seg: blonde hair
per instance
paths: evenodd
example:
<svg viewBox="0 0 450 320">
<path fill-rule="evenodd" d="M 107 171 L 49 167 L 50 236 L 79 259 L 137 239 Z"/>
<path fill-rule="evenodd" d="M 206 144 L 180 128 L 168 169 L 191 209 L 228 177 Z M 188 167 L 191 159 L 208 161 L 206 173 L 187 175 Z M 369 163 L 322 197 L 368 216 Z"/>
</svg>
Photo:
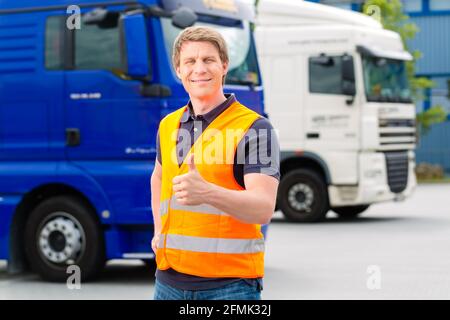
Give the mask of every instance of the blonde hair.
<svg viewBox="0 0 450 320">
<path fill-rule="evenodd" d="M 228 65 L 229 60 L 227 46 L 225 41 L 221 34 L 217 31 L 213 29 L 208 27 L 195 26 L 193 27 L 189 27 L 182 31 L 177 37 L 174 42 L 173 48 L 172 61 L 173 65 L 175 69 L 179 66 L 180 60 L 180 53 L 183 43 L 190 41 L 202 41 L 209 42 L 214 45 L 217 49 L 222 63 L 227 63 Z"/>
</svg>

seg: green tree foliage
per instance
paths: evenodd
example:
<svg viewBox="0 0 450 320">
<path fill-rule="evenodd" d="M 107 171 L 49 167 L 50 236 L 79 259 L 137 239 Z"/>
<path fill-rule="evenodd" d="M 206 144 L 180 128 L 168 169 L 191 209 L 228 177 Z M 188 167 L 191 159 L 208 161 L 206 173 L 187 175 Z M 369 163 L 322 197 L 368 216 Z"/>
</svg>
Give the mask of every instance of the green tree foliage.
<svg viewBox="0 0 450 320">
<path fill-rule="evenodd" d="M 443 107 L 439 105 L 435 105 L 427 110 L 418 114 L 417 115 L 417 121 L 420 125 L 419 129 L 422 136 L 428 133 L 432 125 L 438 123 L 444 122 L 447 118 L 447 114 Z"/>
<path fill-rule="evenodd" d="M 385 29 L 391 30 L 399 33 L 405 47 L 412 55 L 414 59 L 406 63 L 408 78 L 415 103 L 416 102 L 427 98 L 423 94 L 424 90 L 435 86 L 435 83 L 428 78 L 415 76 L 416 72 L 415 64 L 417 60 L 421 58 L 422 54 L 419 50 L 412 51 L 408 49 L 407 40 L 413 39 L 419 30 L 415 24 L 409 21 L 409 16 L 403 13 L 401 0 L 366 0 L 363 6 L 363 13 L 372 13 L 375 5 L 378 9 L 380 21 Z M 440 105 L 436 105 L 429 109 L 418 114 L 417 120 L 421 134 L 426 134 L 433 124 L 442 122 L 446 120 L 447 114 L 444 108 Z"/>
</svg>

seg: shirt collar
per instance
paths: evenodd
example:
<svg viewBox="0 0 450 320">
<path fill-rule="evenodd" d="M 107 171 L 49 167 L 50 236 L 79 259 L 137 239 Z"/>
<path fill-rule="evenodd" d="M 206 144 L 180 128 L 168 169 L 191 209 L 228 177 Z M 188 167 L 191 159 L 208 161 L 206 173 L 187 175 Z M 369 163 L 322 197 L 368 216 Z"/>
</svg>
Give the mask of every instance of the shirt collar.
<svg viewBox="0 0 450 320">
<path fill-rule="evenodd" d="M 192 110 L 192 105 L 190 101 L 189 102 L 185 112 L 184 112 L 180 121 L 181 123 L 185 123 L 189 121 L 198 120 L 200 120 L 199 117 L 203 118 L 206 122 L 210 123 L 220 114 L 232 104 L 237 101 L 234 94 L 225 94 L 226 100 L 222 103 L 216 107 L 205 114 L 199 116 L 195 116 Z"/>
</svg>

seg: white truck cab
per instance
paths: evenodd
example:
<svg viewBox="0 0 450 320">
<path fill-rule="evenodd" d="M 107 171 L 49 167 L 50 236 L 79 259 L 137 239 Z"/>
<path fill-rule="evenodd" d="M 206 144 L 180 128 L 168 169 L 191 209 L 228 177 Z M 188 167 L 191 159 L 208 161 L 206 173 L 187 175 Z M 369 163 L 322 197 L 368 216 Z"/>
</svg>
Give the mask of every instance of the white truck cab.
<svg viewBox="0 0 450 320">
<path fill-rule="evenodd" d="M 405 62 L 413 58 L 404 48 L 400 37 L 397 33 L 386 30 L 374 19 L 361 14 L 314 3 L 291 0 L 260 0 L 255 34 L 265 90 L 266 109 L 273 125 L 278 131 L 281 150 L 281 180 L 278 193 L 278 207 L 289 220 L 306 222 L 322 220 L 330 209 L 345 218 L 355 217 L 374 203 L 393 200 L 401 200 L 410 195 L 416 186 L 414 169 L 416 136 L 415 111 L 407 81 Z"/>
</svg>

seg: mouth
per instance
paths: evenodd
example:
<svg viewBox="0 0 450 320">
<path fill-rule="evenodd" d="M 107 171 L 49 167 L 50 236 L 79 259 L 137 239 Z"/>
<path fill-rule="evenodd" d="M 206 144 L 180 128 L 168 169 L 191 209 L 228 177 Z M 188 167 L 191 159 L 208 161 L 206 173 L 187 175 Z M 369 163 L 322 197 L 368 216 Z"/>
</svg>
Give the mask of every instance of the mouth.
<svg viewBox="0 0 450 320">
<path fill-rule="evenodd" d="M 203 79 L 189 80 L 193 83 L 205 83 L 210 81 L 213 79 L 209 78 L 211 79 Z"/>
</svg>

